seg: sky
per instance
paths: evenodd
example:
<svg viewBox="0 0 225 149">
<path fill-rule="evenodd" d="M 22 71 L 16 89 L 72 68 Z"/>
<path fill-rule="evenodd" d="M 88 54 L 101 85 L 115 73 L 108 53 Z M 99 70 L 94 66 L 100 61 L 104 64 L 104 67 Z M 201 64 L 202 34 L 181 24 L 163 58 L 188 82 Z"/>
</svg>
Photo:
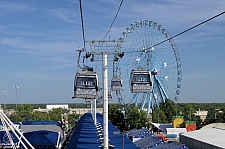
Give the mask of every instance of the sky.
<svg viewBox="0 0 225 149">
<path fill-rule="evenodd" d="M 0 98 L 0 103 L 10 104 L 59 103 L 69 103 L 84 102 L 84 99 L 72 99 L 73 91 L 74 77 L 77 71 L 77 61 L 78 55 L 76 50 L 83 48 L 83 42 L 80 13 L 79 0 L 66 0 L 62 1 L 48 0 L 49 1 L 41 0 L 12 0 L 10 1 L 0 1 Z M 174 38 L 179 54 L 181 60 L 182 74 L 182 85 L 179 102 L 186 103 L 212 103 L 225 102 L 225 15 L 224 14 L 192 30 Z M 131 24 L 140 20 L 153 20 L 160 24 L 173 36 L 218 14 L 225 11 L 225 0 L 191 0 L 187 1 L 173 0 L 124 0 L 118 15 L 107 37 L 118 40 L 125 29 Z M 121 0 L 83 0 L 82 3 L 85 37 L 86 40 L 101 40 L 107 32 L 115 16 L 120 4 Z M 102 64 L 96 62 L 96 67 Z M 97 72 L 102 73 L 100 68 Z M 17 89 L 13 88 L 16 86 L 20 87 Z M 113 101 L 117 101 L 116 96 Z M 6 91 L 7 95 L 2 94 Z"/>
</svg>

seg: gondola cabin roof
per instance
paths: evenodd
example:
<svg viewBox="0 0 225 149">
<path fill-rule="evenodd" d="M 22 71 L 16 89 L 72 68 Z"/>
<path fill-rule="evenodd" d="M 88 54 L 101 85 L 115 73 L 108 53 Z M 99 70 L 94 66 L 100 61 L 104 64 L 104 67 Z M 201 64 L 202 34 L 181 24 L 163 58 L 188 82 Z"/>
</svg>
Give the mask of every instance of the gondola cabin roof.
<svg viewBox="0 0 225 149">
<path fill-rule="evenodd" d="M 135 74 L 150 74 L 152 73 L 148 70 L 132 70 L 132 72 L 130 73 Z"/>
<path fill-rule="evenodd" d="M 92 71 L 81 71 L 76 73 L 76 77 L 93 77 L 93 76 L 97 77 L 97 73 Z"/>
</svg>

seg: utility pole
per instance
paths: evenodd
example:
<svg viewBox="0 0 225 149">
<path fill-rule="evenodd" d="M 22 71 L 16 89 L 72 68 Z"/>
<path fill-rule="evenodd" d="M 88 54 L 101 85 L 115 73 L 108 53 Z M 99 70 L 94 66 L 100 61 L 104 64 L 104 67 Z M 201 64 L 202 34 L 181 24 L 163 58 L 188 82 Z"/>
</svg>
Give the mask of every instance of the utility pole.
<svg viewBox="0 0 225 149">
<path fill-rule="evenodd" d="M 20 87 L 16 86 L 14 87 L 16 90 L 16 109 L 17 107 L 17 89 Z"/>
<path fill-rule="evenodd" d="M 4 104 L 4 110 L 5 108 L 5 96 L 7 95 L 7 91 L 3 91 Z"/>
<path fill-rule="evenodd" d="M 108 135 L 108 67 L 107 60 L 108 62 L 107 55 L 112 54 L 118 54 L 121 59 L 124 53 L 118 52 L 118 45 L 121 41 L 112 40 L 108 40 L 100 41 L 102 40 L 97 41 L 95 40 L 93 41 L 87 41 L 90 45 L 92 52 L 88 52 L 86 53 L 86 57 L 88 57 L 92 56 L 91 61 L 94 61 L 94 55 L 102 55 L 102 72 L 103 90 L 103 149 L 107 149 L 109 148 Z M 110 46 L 104 45 L 102 44 L 106 44 L 109 43 L 114 43 L 114 46 Z M 97 51 L 94 51 L 96 47 L 97 47 L 102 50 Z M 92 45 L 96 43 L 100 44 L 98 45 Z M 105 48 L 105 51 L 103 51 L 103 48 Z M 115 44 L 116 43 L 118 44 Z"/>
</svg>

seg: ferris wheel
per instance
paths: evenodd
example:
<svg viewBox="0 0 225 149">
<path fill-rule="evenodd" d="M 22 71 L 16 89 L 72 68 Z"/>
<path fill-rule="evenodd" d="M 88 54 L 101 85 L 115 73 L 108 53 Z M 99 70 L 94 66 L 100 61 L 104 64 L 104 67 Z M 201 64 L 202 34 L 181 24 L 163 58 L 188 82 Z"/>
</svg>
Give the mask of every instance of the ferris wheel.
<svg viewBox="0 0 225 149">
<path fill-rule="evenodd" d="M 118 101 L 124 104 L 128 104 L 128 105 L 133 103 L 142 110 L 147 110 L 148 115 L 150 113 L 150 109 L 154 108 L 154 104 L 158 106 L 159 102 L 169 99 L 173 100 L 177 102 L 179 99 L 178 97 L 180 93 L 182 76 L 181 65 L 179 54 L 173 39 L 171 39 L 169 34 L 165 28 L 155 22 L 147 20 L 142 20 L 144 21 L 139 21 L 132 24 L 123 32 L 120 38 L 120 43 L 117 49 L 119 51 L 124 52 L 124 57 L 121 59 L 114 58 L 113 69 L 113 79 L 120 79 L 122 85 L 122 89 L 116 90 L 116 94 L 118 97 Z M 150 80 L 151 90 L 146 90 L 142 87 L 134 91 L 130 89 L 133 84 L 131 81 L 133 79 L 131 74 L 136 70 L 142 70 L 150 72 Z M 144 77 L 142 78 L 138 77 L 139 81 L 148 80 Z M 161 42 L 161 44 L 157 44 Z M 142 82 L 138 82 L 142 84 Z"/>
</svg>

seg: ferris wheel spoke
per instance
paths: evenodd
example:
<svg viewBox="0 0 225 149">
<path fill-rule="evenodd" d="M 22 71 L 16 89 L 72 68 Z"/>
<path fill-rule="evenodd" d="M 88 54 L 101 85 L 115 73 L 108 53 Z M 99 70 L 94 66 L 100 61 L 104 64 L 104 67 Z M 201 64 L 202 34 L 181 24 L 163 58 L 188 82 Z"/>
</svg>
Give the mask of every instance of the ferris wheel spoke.
<svg viewBox="0 0 225 149">
<path fill-rule="evenodd" d="M 134 103 L 135 100 L 136 102 L 136 96 L 139 94 L 135 93 L 134 94 L 131 100 L 128 104 L 128 106 L 133 103 Z"/>
</svg>

